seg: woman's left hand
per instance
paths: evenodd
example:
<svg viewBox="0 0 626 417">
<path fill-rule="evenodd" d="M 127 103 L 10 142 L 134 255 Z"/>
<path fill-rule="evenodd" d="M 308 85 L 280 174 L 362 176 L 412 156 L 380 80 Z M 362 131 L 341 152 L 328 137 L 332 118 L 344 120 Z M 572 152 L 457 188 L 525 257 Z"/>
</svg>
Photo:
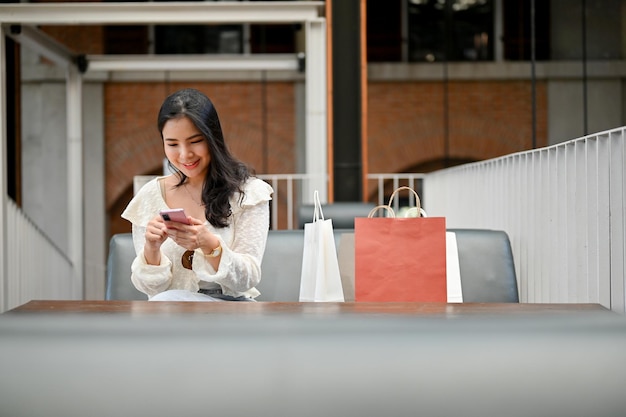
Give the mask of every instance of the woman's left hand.
<svg viewBox="0 0 626 417">
<path fill-rule="evenodd" d="M 165 222 L 168 236 L 177 244 L 185 249 L 193 251 L 199 248 L 209 252 L 220 244 L 216 236 L 211 233 L 205 226 L 203 221 L 188 216 L 188 218 L 192 224 L 187 225 L 182 223 L 167 221 Z"/>
</svg>

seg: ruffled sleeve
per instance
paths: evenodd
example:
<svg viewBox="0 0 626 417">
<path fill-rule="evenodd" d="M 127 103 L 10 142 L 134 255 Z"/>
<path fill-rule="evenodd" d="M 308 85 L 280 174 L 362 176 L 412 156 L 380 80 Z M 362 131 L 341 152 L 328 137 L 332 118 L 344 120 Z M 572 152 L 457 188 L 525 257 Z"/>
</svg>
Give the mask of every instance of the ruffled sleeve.
<svg viewBox="0 0 626 417">
<path fill-rule="evenodd" d="M 250 178 L 246 183 L 244 189 L 244 196 L 239 204 L 239 197 L 236 198 L 234 203 L 230 203 L 232 208 L 234 213 L 237 208 L 240 209 L 257 205 L 272 200 L 273 188 L 266 182 L 257 178 Z"/>
<path fill-rule="evenodd" d="M 159 180 L 164 177 L 157 177 L 146 183 L 137 193 L 129 203 L 121 216 L 123 218 L 138 226 L 146 227 L 150 220 L 161 210 L 167 207 L 160 190 Z"/>
</svg>

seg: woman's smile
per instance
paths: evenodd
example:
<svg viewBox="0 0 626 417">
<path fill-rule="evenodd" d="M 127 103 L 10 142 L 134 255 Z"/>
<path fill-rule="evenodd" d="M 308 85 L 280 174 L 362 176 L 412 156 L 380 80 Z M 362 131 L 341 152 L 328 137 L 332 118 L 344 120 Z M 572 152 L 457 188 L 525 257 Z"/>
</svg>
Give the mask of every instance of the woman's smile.
<svg viewBox="0 0 626 417">
<path fill-rule="evenodd" d="M 200 161 L 198 160 L 192 163 L 182 163 L 183 166 L 188 169 L 193 169 L 198 166 Z"/>
</svg>

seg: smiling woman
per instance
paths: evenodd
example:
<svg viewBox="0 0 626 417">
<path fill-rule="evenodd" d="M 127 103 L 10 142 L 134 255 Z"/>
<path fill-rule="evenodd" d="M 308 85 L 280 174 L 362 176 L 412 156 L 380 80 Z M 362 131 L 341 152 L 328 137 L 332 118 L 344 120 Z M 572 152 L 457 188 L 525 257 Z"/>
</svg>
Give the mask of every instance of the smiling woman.
<svg viewBox="0 0 626 417">
<path fill-rule="evenodd" d="M 183 89 L 166 98 L 159 113 L 158 126 L 163 141 L 164 151 L 173 174 L 153 179 L 142 188 L 128 205 L 122 216 L 132 223 L 134 247 L 137 255 L 132 265 L 131 279 L 136 288 L 146 294 L 150 300 L 229 301 L 250 301 L 260 294 L 255 288 L 261 278 L 260 266 L 269 228 L 269 204 L 273 190 L 267 183 L 253 176 L 251 169 L 232 155 L 225 143 L 217 111 L 209 98 L 196 89 Z M 189 224 L 164 219 L 159 213 L 167 209 L 184 209 Z"/>
</svg>

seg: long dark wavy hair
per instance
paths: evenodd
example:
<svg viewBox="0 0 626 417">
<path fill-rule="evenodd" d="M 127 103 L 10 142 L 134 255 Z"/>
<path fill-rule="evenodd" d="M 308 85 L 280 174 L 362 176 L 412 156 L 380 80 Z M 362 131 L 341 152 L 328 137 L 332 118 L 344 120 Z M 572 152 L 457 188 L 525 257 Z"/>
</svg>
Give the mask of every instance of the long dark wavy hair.
<svg viewBox="0 0 626 417">
<path fill-rule="evenodd" d="M 243 183 L 253 174 L 251 169 L 232 155 L 225 143 L 221 126 L 217 112 L 211 100 L 203 93 L 195 89 L 182 89 L 168 96 L 163 103 L 158 115 L 158 128 L 163 141 L 162 129 L 167 121 L 183 117 L 187 117 L 201 133 L 208 144 L 211 159 L 203 185 L 202 194 L 202 199 L 205 209 L 205 216 L 211 225 L 217 228 L 227 227 L 232 210 L 229 201 L 236 191 L 240 193 L 240 202 L 244 195 L 242 188 Z M 187 177 L 168 160 L 170 169 L 179 177 L 179 182 L 175 187 L 180 187 L 187 181 Z"/>
</svg>

